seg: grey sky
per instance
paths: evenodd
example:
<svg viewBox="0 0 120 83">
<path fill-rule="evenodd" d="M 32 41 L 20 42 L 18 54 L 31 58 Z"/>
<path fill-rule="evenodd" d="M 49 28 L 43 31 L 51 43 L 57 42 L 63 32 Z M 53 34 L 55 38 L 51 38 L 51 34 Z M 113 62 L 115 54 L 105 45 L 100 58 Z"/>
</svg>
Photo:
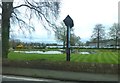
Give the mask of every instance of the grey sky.
<svg viewBox="0 0 120 83">
<path fill-rule="evenodd" d="M 91 35 L 92 35 L 92 31 L 94 27 L 97 23 L 99 23 L 103 24 L 106 28 L 107 30 L 114 22 L 118 22 L 118 1 L 120 1 L 120 0 L 61 0 L 62 2 L 61 6 L 60 19 L 59 17 L 58 22 L 64 21 L 62 20 L 69 14 L 72 18 L 74 21 L 74 31 L 77 36 L 80 36 L 82 41 L 84 41 L 89 40 Z M 46 31 L 43 27 L 40 27 L 41 25 L 37 23 L 34 25 L 36 25 L 35 27 L 36 31 L 34 32 L 29 36 L 26 37 L 28 38 L 22 38 L 24 37 L 20 38 L 19 36 L 20 32 L 16 32 L 17 35 L 16 36 L 21 39 L 25 41 L 39 41 L 37 42 L 42 41 L 49 41 L 47 42 L 51 41 L 51 42 L 55 41 L 54 33 L 53 33 L 51 29 L 51 33 Z"/>
</svg>

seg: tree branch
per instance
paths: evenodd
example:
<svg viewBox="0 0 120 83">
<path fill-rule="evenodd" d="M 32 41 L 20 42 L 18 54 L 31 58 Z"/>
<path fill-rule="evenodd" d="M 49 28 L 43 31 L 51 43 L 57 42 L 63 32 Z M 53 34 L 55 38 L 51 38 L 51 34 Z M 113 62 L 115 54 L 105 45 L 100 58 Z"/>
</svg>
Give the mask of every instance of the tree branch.
<svg viewBox="0 0 120 83">
<path fill-rule="evenodd" d="M 40 3 L 37 3 L 37 2 L 32 3 L 27 0 L 25 0 L 25 3 L 20 5 L 13 8 L 14 11 L 16 9 L 21 7 L 23 7 L 23 6 L 29 8 L 31 10 L 31 12 L 29 12 L 33 14 L 34 13 L 37 17 L 40 18 L 40 20 L 45 20 L 47 22 L 48 26 L 53 27 L 53 30 L 55 30 L 57 28 L 56 25 L 54 23 L 50 22 L 50 20 L 47 17 L 49 17 L 50 14 L 49 14 L 49 11 L 52 11 L 51 13 L 55 16 L 56 14 L 55 14 L 57 11 L 54 8 L 57 8 L 58 9 L 57 7 L 59 6 L 56 7 L 53 7 L 56 6 L 56 4 L 59 5 L 56 3 L 56 4 L 53 4 L 54 2 L 51 3 L 50 2 L 43 2 L 43 3 L 40 2 Z M 46 27 L 46 24 L 44 23 L 44 21 L 40 21 L 43 22 L 43 23 L 41 23 L 45 27 L 45 29 L 50 30 Z M 32 15 L 30 14 L 29 20 L 32 18 Z M 46 13 L 45 12 L 48 12 L 48 16 L 46 16 Z M 45 7 L 46 8 L 46 11 L 45 10 L 43 7 Z M 48 10 L 49 8 L 50 10 Z M 18 20 L 18 18 L 16 18 Z M 34 3 L 36 3 L 34 4 Z M 35 5 L 35 4 L 37 4 Z M 32 11 L 32 10 L 34 10 Z M 55 11 L 53 12 L 53 11 Z M 57 18 L 55 17 L 55 18 Z M 37 5 L 37 6 L 36 5 Z M 43 8 L 43 9 L 42 9 Z"/>
</svg>

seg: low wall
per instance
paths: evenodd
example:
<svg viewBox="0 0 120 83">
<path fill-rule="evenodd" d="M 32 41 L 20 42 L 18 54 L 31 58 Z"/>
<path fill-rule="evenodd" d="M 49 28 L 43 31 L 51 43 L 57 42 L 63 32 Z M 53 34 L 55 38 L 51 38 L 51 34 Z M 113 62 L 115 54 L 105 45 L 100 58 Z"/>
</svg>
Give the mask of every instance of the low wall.
<svg viewBox="0 0 120 83">
<path fill-rule="evenodd" d="M 79 63 L 75 62 L 56 62 L 42 61 L 38 60 L 40 61 L 17 61 L 3 60 L 2 66 L 7 67 L 16 67 L 29 68 L 42 69 L 57 70 L 66 71 L 81 72 L 96 73 L 112 74 L 117 74 L 119 73 L 118 68 L 120 68 L 120 66 L 117 64 L 110 64 L 94 63 L 83 63 L 77 62 Z"/>
</svg>

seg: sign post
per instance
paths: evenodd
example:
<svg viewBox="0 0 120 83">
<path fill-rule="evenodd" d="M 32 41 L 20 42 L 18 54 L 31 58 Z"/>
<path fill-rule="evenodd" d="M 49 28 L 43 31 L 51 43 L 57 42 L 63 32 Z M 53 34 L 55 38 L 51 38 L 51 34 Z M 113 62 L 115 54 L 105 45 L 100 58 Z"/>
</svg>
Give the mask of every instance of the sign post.
<svg viewBox="0 0 120 83">
<path fill-rule="evenodd" d="M 74 25 L 72 18 L 68 15 L 67 16 L 63 21 L 67 27 L 67 37 L 66 50 L 66 61 L 70 61 L 70 31 L 71 29 Z"/>
</svg>

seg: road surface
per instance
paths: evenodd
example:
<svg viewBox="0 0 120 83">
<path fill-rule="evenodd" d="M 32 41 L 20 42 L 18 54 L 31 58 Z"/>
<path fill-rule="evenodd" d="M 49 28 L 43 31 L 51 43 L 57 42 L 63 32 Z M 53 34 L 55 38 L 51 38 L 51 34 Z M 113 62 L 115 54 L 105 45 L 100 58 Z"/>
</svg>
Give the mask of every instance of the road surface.
<svg viewBox="0 0 120 83">
<path fill-rule="evenodd" d="M 25 83 L 29 83 L 30 82 L 31 83 L 32 82 L 32 83 L 39 82 L 39 83 L 78 83 L 78 82 L 70 82 L 70 81 L 60 81 L 61 80 L 43 79 L 43 78 L 32 78 L 32 77 L 23 77 L 23 76 L 2 75 L 2 83 L 9 83 L 10 82 L 10 83 L 14 81 L 16 83 L 16 82 L 20 83 L 21 82 L 22 83 L 24 81 Z M 81 83 L 79 82 L 79 83 Z"/>
</svg>

